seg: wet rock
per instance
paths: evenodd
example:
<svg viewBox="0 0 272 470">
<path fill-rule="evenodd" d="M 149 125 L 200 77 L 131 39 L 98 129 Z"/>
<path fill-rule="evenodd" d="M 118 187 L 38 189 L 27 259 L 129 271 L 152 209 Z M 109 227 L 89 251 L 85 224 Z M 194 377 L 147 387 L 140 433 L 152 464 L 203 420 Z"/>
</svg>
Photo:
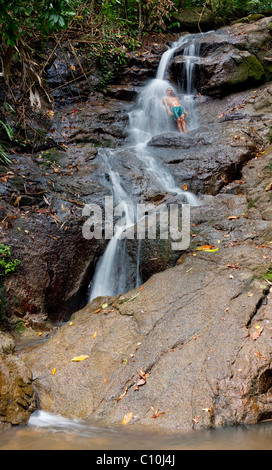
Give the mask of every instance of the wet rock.
<svg viewBox="0 0 272 470">
<path fill-rule="evenodd" d="M 199 92 L 210 95 L 222 95 L 227 94 L 236 89 L 243 86 L 245 88 L 255 84 L 264 80 L 265 73 L 262 65 L 254 55 L 246 51 L 240 51 L 232 46 L 229 45 L 220 47 L 206 57 L 201 59 L 195 63 L 195 80 Z M 183 60 L 176 57 L 172 69 L 174 76 L 181 76 L 183 67 Z"/>
<path fill-rule="evenodd" d="M 140 87 L 136 87 L 125 85 L 109 85 L 106 92 L 106 95 L 119 100 L 129 101 L 133 101 L 137 97 L 138 89 Z"/>
<path fill-rule="evenodd" d="M 62 320 L 84 304 L 93 264 L 99 255 L 103 243 L 83 239 L 82 228 L 85 220 L 82 216 L 82 209 L 88 201 L 102 203 L 104 191 L 98 183 L 97 166 L 93 161 L 95 157 L 93 147 L 81 145 L 76 149 L 72 146 L 67 152 L 51 149 L 32 156 L 17 156 L 17 162 L 12 168 L 12 174 L 8 180 L 6 200 L 1 200 L 6 230 L 1 242 L 10 246 L 14 257 L 22 261 L 13 278 L 7 281 L 7 286 L 5 315 L 13 323 L 19 318 L 34 328 L 41 328 L 48 316 L 53 320 Z M 33 203 L 31 207 L 25 204 L 25 195 L 32 191 Z M 19 181 L 15 187 L 13 180 Z"/>
<path fill-rule="evenodd" d="M 243 183 L 245 190 L 243 195 L 225 191 L 215 196 L 203 196 L 199 206 L 192 209 L 191 219 L 192 237 L 190 251 L 182 254 L 177 266 L 152 276 L 141 288 L 113 298 L 99 298 L 72 316 L 72 324 L 66 324 L 46 343 L 33 350 L 22 351 L 20 355 L 33 372 L 40 406 L 43 410 L 83 419 L 92 417 L 105 425 L 120 424 L 127 411 L 134 413 L 131 423 L 165 429 L 196 429 L 238 424 L 252 424 L 272 417 L 271 392 L 271 311 L 270 286 L 266 279 L 271 277 L 271 218 L 262 216 L 271 205 L 269 194 L 265 189 L 271 181 L 271 169 L 272 147 L 244 168 Z M 89 356 L 83 361 L 77 364 L 71 360 L 78 355 Z M 137 380 L 144 371 L 145 384 L 137 388 Z M 209 244 L 214 251 L 206 252 L 198 249 Z M 154 409 L 163 414 L 154 419 Z M 55 366 L 55 374 L 50 373 Z"/>
<path fill-rule="evenodd" d="M 31 414 L 35 409 L 35 394 L 32 385 L 32 376 L 30 371 L 22 361 L 18 357 L 15 353 L 15 344 L 13 340 L 10 336 L 0 332 L 0 428 L 9 424 L 21 424 L 27 422 Z"/>
<path fill-rule="evenodd" d="M 51 58 L 48 65 L 45 69 L 45 79 L 54 100 L 54 104 L 58 107 L 68 105 L 72 103 L 85 101 L 90 93 L 94 91 L 96 87 L 103 78 L 103 74 L 96 65 L 95 61 L 91 61 L 86 56 L 76 55 L 71 45 L 63 44 L 62 45 L 61 49 L 56 49 L 53 54 L 49 52 L 49 59 L 51 55 Z M 80 61 L 81 66 L 78 65 Z M 88 77 L 86 74 L 86 69 L 87 71 Z"/>
<path fill-rule="evenodd" d="M 230 93 L 236 89 L 245 89 L 249 86 L 262 81 L 270 81 L 272 78 L 272 66 L 269 60 L 269 50 L 272 44 L 272 38 L 269 29 L 271 18 L 265 18 L 253 23 L 247 24 L 240 24 L 227 27 L 221 28 L 215 32 L 210 32 L 199 36 L 197 43 L 199 47 L 201 59 L 196 64 L 195 84 L 199 92 L 206 94 L 218 95 L 220 96 Z M 180 49 L 176 51 L 175 57 L 171 67 L 173 78 L 178 82 L 181 75 L 184 60 L 182 56 L 186 43 Z"/>
<path fill-rule="evenodd" d="M 258 145 L 251 136 L 244 134 L 242 128 L 237 122 L 235 126 L 224 122 L 214 124 L 210 127 L 206 126 L 182 136 L 174 134 L 167 134 L 155 137 L 148 144 L 152 155 L 160 159 L 170 167 L 180 188 L 186 183 L 188 189 L 196 194 L 217 194 L 224 185 L 232 181 L 240 178 L 240 172 L 244 164 L 252 158 L 252 154 L 257 151 Z"/>
</svg>

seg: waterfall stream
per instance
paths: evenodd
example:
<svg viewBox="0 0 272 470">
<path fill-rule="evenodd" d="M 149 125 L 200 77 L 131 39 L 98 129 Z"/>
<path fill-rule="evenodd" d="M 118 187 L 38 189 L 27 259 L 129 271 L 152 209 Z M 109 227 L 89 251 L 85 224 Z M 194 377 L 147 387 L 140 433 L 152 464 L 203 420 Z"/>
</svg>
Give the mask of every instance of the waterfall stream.
<svg viewBox="0 0 272 470">
<path fill-rule="evenodd" d="M 197 112 L 195 102 L 195 93 L 193 83 L 194 64 L 199 53 L 196 42 L 199 35 L 187 35 L 182 37 L 176 42 L 162 55 L 155 79 L 149 81 L 141 90 L 135 108 L 129 114 L 129 143 L 127 147 L 141 163 L 143 170 L 163 192 L 175 195 L 177 200 L 194 206 L 198 205 L 197 199 L 192 193 L 183 190 L 177 186 L 171 172 L 149 153 L 147 144 L 154 135 L 170 132 L 177 132 L 174 120 L 170 119 L 163 104 L 163 98 L 169 85 L 174 90 L 175 94 L 179 94 L 175 86 L 167 80 L 167 76 L 169 64 L 176 51 L 184 45 L 184 77 L 180 100 L 181 105 L 188 111 L 188 129 L 192 130 L 198 127 Z M 109 242 L 104 253 L 98 262 L 91 286 L 89 301 L 101 296 L 111 296 L 126 292 L 130 287 L 127 272 L 127 259 L 126 240 L 123 236 L 124 231 L 138 223 L 136 207 L 137 201 L 133 200 L 126 190 L 119 173 L 114 169 L 114 150 L 104 150 L 100 152 L 105 166 L 114 202 L 120 206 L 125 216 L 122 223 L 116 226 L 114 235 Z M 134 283 L 137 288 L 141 283 L 140 267 L 141 245 L 141 240 L 138 240 L 137 263 Z"/>
</svg>

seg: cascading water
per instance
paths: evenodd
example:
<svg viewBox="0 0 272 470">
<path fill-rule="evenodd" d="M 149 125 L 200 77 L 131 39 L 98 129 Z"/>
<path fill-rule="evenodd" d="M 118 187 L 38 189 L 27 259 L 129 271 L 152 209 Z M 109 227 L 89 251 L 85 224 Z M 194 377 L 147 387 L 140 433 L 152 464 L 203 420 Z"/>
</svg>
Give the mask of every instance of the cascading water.
<svg viewBox="0 0 272 470">
<path fill-rule="evenodd" d="M 144 170 L 148 173 L 156 185 L 165 192 L 174 194 L 178 200 L 194 206 L 198 205 L 197 199 L 191 192 L 181 190 L 176 184 L 170 172 L 155 158 L 149 154 L 147 144 L 152 137 L 159 134 L 177 131 L 174 120 L 169 118 L 162 101 L 169 86 L 177 92 L 176 88 L 165 79 L 170 61 L 173 57 L 177 49 L 188 43 L 184 50 L 186 79 L 186 87 L 182 88 L 181 104 L 188 112 L 188 129 L 191 130 L 197 127 L 197 116 L 194 103 L 194 95 L 192 82 L 193 78 L 193 70 L 197 52 L 193 35 L 183 37 L 164 53 L 160 62 L 155 79 L 146 84 L 139 95 L 136 108 L 129 115 L 129 143 L 128 148 L 143 165 Z M 126 246 L 126 239 L 122 237 L 123 232 L 129 227 L 137 223 L 136 204 L 125 190 L 118 172 L 113 170 L 114 158 L 114 150 L 102 153 L 107 169 L 112 193 L 115 203 L 121 206 L 125 215 L 123 225 L 118 225 L 103 255 L 98 263 L 91 287 L 90 301 L 99 296 L 116 295 L 128 290 L 127 269 L 126 259 L 127 255 Z M 138 287 L 141 283 L 140 268 L 141 239 L 138 243 L 137 265 L 135 276 L 135 283 Z"/>
<path fill-rule="evenodd" d="M 136 204 L 122 186 L 122 182 L 119 173 L 112 170 L 112 158 L 114 158 L 113 152 L 109 151 L 102 155 L 105 165 L 104 169 L 109 179 L 109 183 L 111 186 L 111 190 L 114 201 L 119 206 L 120 212 L 125 213 L 125 221 L 119 225 L 116 225 L 116 231 L 108 244 L 104 254 L 99 261 L 94 275 L 90 297 L 90 301 L 97 297 L 105 295 L 114 295 L 117 293 L 125 292 L 127 289 L 127 261 L 126 238 L 121 238 L 123 232 L 130 227 L 134 226 L 136 222 Z M 136 285 L 140 284 L 141 279 L 137 268 L 136 279 Z"/>
</svg>

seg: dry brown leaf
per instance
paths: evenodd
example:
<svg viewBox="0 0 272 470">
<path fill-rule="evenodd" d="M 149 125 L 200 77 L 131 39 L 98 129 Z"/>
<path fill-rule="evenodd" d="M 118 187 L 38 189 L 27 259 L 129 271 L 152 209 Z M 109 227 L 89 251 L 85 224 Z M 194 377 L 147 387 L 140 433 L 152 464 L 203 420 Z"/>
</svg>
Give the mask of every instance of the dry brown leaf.
<svg viewBox="0 0 272 470">
<path fill-rule="evenodd" d="M 139 374 L 141 378 L 145 380 L 146 376 L 145 372 L 140 368 L 138 371 Z"/>
<path fill-rule="evenodd" d="M 146 383 L 145 379 L 141 378 L 139 378 L 138 380 L 137 378 L 136 385 L 137 386 L 141 386 L 145 384 Z"/>
<path fill-rule="evenodd" d="M 200 416 L 196 416 L 193 420 L 193 422 L 195 422 L 197 424 L 199 422 Z"/>
<path fill-rule="evenodd" d="M 264 328 L 263 326 L 262 328 L 261 328 L 249 336 L 255 341 L 259 336 L 260 336 Z"/>
<path fill-rule="evenodd" d="M 14 204 L 14 206 L 18 205 L 22 197 L 23 196 L 18 196 L 15 201 Z"/>
<path fill-rule="evenodd" d="M 164 414 L 166 413 L 164 412 L 160 412 L 159 414 L 159 409 L 157 409 L 151 417 L 152 418 L 156 418 Z"/>
</svg>

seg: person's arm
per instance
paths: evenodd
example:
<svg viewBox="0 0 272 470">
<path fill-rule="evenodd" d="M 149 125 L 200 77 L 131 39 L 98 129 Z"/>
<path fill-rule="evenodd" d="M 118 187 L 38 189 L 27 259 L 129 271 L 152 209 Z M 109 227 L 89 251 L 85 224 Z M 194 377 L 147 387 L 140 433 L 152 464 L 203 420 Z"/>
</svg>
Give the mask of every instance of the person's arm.
<svg viewBox="0 0 272 470">
<path fill-rule="evenodd" d="M 166 98 L 163 98 L 163 103 L 170 117 L 174 115 L 173 114 L 170 109 L 167 102 Z"/>
</svg>

